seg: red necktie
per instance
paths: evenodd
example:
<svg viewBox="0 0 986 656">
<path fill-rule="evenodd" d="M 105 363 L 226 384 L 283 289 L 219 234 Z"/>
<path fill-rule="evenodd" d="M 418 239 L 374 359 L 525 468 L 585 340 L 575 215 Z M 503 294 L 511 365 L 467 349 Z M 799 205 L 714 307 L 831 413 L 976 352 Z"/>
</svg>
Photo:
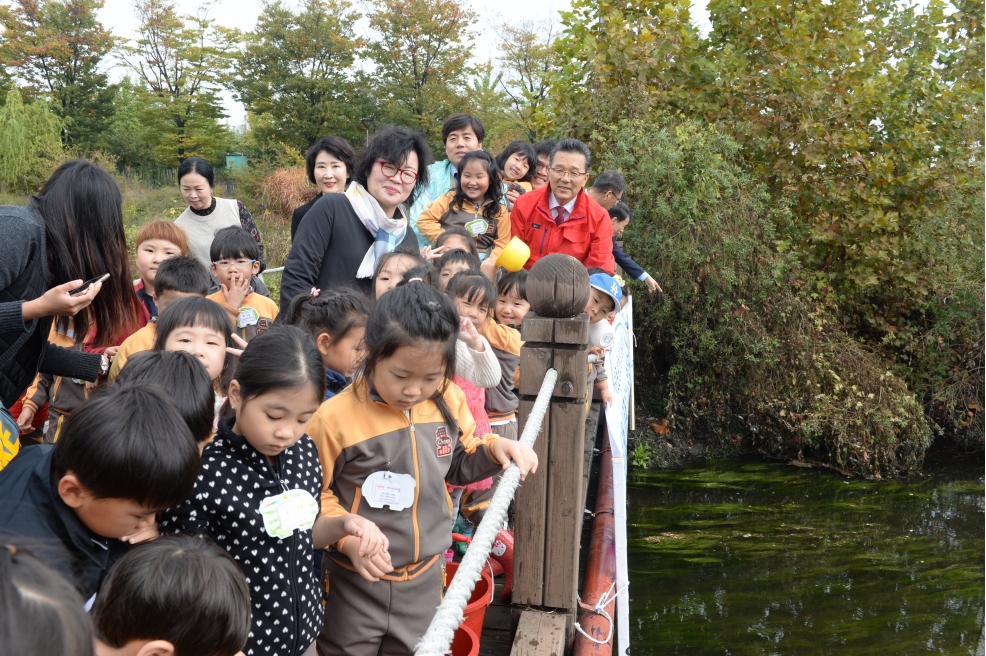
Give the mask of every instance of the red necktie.
<svg viewBox="0 0 986 656">
<path fill-rule="evenodd" d="M 564 223 L 566 219 L 567 213 L 566 209 L 562 206 L 558 206 L 555 208 L 556 212 L 556 223 L 560 224 Z"/>
</svg>

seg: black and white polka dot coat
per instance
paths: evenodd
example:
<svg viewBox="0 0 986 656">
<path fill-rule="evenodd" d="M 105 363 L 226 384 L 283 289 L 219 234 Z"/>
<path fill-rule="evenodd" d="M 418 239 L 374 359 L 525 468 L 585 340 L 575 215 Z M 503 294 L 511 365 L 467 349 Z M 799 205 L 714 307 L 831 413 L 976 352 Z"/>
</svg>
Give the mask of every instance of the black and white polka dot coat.
<svg viewBox="0 0 986 656">
<path fill-rule="evenodd" d="M 304 489 L 319 501 L 322 482 L 322 472 L 315 444 L 307 435 L 276 458 L 273 466 L 241 436 L 234 434 L 224 419 L 219 425 L 215 438 L 203 451 L 201 471 L 192 496 L 182 504 L 163 513 L 160 527 L 162 533 L 206 533 L 230 554 L 241 567 L 249 586 L 252 609 L 251 631 L 244 652 L 251 656 L 296 656 L 304 652 L 314 641 L 322 626 L 321 585 L 316 581 L 313 564 L 312 530 L 295 531 L 286 539 L 270 537 L 265 530 L 259 507 L 265 497 L 277 495 L 286 489 Z"/>
</svg>

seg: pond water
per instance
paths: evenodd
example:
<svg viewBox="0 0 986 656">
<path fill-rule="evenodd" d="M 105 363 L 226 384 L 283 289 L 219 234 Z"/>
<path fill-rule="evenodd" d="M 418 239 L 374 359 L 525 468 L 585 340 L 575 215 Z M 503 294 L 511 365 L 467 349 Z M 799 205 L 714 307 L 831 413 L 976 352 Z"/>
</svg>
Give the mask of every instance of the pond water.
<svg viewBox="0 0 986 656">
<path fill-rule="evenodd" d="M 709 462 L 699 468 L 632 475 L 628 491 L 629 555 L 632 654 L 813 655 L 853 655 L 981 654 L 984 610 L 984 468 L 981 455 L 963 459 L 940 455 L 928 459 L 923 474 L 901 482 L 848 480 L 834 473 L 755 461 Z"/>
</svg>

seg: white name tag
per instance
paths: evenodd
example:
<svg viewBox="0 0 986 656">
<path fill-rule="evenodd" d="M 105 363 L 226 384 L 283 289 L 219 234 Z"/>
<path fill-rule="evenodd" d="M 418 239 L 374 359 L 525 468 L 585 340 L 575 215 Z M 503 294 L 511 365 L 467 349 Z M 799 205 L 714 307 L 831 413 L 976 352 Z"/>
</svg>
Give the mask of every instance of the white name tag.
<svg viewBox="0 0 986 656">
<path fill-rule="evenodd" d="M 246 306 L 241 308 L 240 307 L 237 323 L 237 327 L 242 328 L 252 325 L 256 325 L 259 320 L 259 312 L 252 307 Z"/>
<path fill-rule="evenodd" d="M 400 511 L 413 505 L 416 482 L 413 476 L 385 471 L 377 471 L 368 476 L 361 487 L 363 496 L 372 508 L 382 508 L 388 505 L 392 511 Z"/>
<path fill-rule="evenodd" d="M 307 530 L 312 527 L 318 513 L 318 503 L 306 490 L 294 489 L 275 496 L 265 498 L 261 503 L 259 509 L 264 522 L 265 529 L 270 536 L 280 538 L 287 538 L 297 529 Z"/>
</svg>

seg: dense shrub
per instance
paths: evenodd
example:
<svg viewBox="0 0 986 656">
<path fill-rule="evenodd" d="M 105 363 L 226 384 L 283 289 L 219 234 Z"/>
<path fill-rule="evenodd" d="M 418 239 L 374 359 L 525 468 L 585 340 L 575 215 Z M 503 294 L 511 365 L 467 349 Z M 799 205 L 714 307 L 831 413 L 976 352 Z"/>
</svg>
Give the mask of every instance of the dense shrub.
<svg viewBox="0 0 986 656">
<path fill-rule="evenodd" d="M 904 382 L 879 355 L 850 337 L 822 303 L 814 303 L 792 284 L 794 259 L 776 249 L 775 225 L 787 209 L 774 205 L 766 189 L 746 174 L 737 144 L 721 133 L 693 121 L 658 115 L 645 120 L 623 122 L 616 131 L 607 164 L 623 171 L 629 183 L 629 200 L 636 213 L 627 234 L 628 250 L 663 284 L 664 297 L 637 297 L 635 324 L 638 340 L 638 374 L 673 429 L 713 440 L 748 443 L 767 456 L 819 461 L 861 475 L 888 476 L 918 469 L 932 437 L 919 402 Z"/>
</svg>

